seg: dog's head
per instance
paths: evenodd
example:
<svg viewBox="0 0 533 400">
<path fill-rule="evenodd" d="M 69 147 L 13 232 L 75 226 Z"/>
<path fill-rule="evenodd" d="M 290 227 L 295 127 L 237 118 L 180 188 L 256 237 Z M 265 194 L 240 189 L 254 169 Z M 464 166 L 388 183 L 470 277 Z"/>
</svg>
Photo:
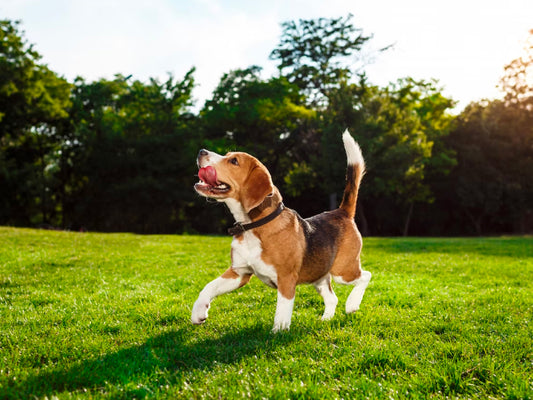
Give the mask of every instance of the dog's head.
<svg viewBox="0 0 533 400">
<path fill-rule="evenodd" d="M 195 184 L 195 189 L 200 195 L 222 201 L 231 198 L 239 202 L 247 213 L 262 203 L 267 196 L 273 193 L 274 189 L 270 174 L 265 166 L 253 156 L 242 152 L 230 152 L 224 156 L 202 149 L 198 155 L 197 162 L 199 169 L 198 176 L 201 181 Z"/>
</svg>

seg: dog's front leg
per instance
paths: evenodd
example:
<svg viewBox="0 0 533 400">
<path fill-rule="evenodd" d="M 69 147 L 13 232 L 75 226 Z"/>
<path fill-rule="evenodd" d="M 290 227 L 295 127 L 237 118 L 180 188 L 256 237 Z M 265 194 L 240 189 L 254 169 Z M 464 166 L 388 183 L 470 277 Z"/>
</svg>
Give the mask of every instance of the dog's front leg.
<svg viewBox="0 0 533 400">
<path fill-rule="evenodd" d="M 213 299 L 218 296 L 232 291 L 245 285 L 251 279 L 251 274 L 247 273 L 243 273 L 239 274 L 230 267 L 223 275 L 209 283 L 208 283 L 200 293 L 198 298 L 194 304 L 192 311 L 191 320 L 193 324 L 202 324 L 208 318 L 208 310 Z"/>
<path fill-rule="evenodd" d="M 292 315 L 295 297 L 295 288 L 296 284 L 286 280 L 279 280 L 276 311 L 275 314 L 273 332 L 277 332 L 281 330 L 289 330 L 291 322 Z"/>
</svg>

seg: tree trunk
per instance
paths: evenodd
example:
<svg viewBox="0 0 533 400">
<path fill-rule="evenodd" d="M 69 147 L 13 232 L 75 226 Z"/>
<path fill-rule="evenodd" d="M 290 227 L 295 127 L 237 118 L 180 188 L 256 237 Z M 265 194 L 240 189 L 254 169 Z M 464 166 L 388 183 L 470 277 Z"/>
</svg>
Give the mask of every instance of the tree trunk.
<svg viewBox="0 0 533 400">
<path fill-rule="evenodd" d="M 363 205 L 359 202 L 358 202 L 356 211 L 356 215 L 358 215 L 359 216 L 360 224 L 358 227 L 360 231 L 363 236 L 367 236 L 369 235 L 368 222 L 365 214 Z"/>
<path fill-rule="evenodd" d="M 483 214 L 482 214 L 476 218 L 466 209 L 464 210 L 466 214 L 470 219 L 474 226 L 477 236 L 482 236 L 482 226 Z"/>
<path fill-rule="evenodd" d="M 39 173 L 41 182 L 40 181 L 41 197 L 41 206 L 42 220 L 42 224 L 48 224 L 47 207 L 47 203 L 46 199 L 47 193 L 46 194 L 45 172 L 45 168 L 44 151 L 43 146 L 39 138 L 39 153 L 40 169 Z"/>
<path fill-rule="evenodd" d="M 409 206 L 408 212 L 406 218 L 403 231 L 403 235 L 404 237 L 408 236 L 408 232 L 411 219 L 414 206 L 414 204 L 412 201 Z"/>
</svg>

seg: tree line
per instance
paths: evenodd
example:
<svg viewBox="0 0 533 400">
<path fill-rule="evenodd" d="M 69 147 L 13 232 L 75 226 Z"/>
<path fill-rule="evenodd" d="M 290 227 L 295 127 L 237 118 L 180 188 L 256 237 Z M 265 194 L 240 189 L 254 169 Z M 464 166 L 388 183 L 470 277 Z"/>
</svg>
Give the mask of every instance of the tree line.
<svg viewBox="0 0 533 400">
<path fill-rule="evenodd" d="M 266 163 L 288 206 L 307 216 L 337 206 L 344 186 L 345 158 L 340 135 L 347 127 L 362 147 L 368 170 L 361 187 L 356 222 L 365 235 L 474 235 L 505 233 L 533 232 L 533 90 L 531 82 L 533 63 L 533 46 L 504 68 L 501 87 L 506 96 L 500 100 L 486 100 L 468 105 L 457 117 L 452 112 L 455 102 L 443 95 L 437 81 L 424 81 L 406 77 L 383 87 L 372 84 L 366 77 L 361 55 L 371 38 L 362 34 L 350 16 L 283 22 L 280 41 L 269 57 L 278 64 L 278 75 L 263 79 L 259 65 L 224 73 L 212 95 L 199 111 L 193 112 L 194 68 L 178 79 L 170 74 L 164 82 L 153 78 L 144 83 L 130 76 L 116 75 L 114 79 L 88 82 L 80 76 L 71 83 L 44 65 L 38 52 L 25 39 L 19 21 L 0 20 L 0 225 L 55 227 L 72 230 L 125 231 L 144 233 L 222 233 L 233 221 L 223 206 L 208 205 L 192 191 L 197 172 L 195 160 L 199 147 L 223 153 L 230 150 L 248 151 Z"/>
</svg>

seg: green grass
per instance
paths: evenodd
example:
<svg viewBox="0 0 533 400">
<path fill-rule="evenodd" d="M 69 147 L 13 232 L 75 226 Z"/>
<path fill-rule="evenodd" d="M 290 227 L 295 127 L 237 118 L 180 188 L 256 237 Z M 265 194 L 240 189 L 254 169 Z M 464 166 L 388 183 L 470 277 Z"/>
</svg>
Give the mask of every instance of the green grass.
<svg viewBox="0 0 533 400">
<path fill-rule="evenodd" d="M 364 239 L 363 266 L 374 274 L 359 312 L 347 317 L 342 310 L 350 287 L 334 286 L 340 301 L 335 318 L 321 323 L 322 300 L 311 286 L 299 286 L 290 333 L 271 334 L 277 293 L 255 279 L 238 291 L 214 300 L 207 323 L 200 327 L 189 324 L 191 306 L 202 287 L 228 267 L 230 238 L 191 236 L 142 236 L 127 234 L 87 234 L 0 228 L 0 398 L 226 398 L 371 398 L 497 398 L 518 399 L 533 398 L 533 238 L 435 239 Z"/>
</svg>

